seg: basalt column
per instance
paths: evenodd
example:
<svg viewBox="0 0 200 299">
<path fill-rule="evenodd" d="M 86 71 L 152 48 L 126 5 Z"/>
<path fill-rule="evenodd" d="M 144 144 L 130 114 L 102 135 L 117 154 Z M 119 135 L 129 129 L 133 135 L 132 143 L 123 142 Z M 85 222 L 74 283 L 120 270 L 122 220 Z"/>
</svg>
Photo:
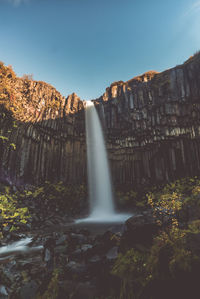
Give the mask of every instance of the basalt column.
<svg viewBox="0 0 200 299">
<path fill-rule="evenodd" d="M 113 181 L 118 186 L 145 184 L 149 184 L 176 179 L 185 176 L 200 175 L 200 55 L 198 54 L 181 65 L 161 73 L 152 71 L 126 82 L 121 81 L 113 83 L 106 91 L 104 95 L 96 100 L 96 106 L 103 123 L 105 132 L 111 165 Z"/>
</svg>

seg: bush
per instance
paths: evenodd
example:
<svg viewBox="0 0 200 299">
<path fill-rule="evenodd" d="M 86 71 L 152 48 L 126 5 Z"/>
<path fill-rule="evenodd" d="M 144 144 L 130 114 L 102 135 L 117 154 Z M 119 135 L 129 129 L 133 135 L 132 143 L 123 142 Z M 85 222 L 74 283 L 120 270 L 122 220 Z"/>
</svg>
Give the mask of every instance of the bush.
<svg viewBox="0 0 200 299">
<path fill-rule="evenodd" d="M 148 279 L 148 275 L 146 269 L 146 255 L 132 248 L 132 249 L 128 250 L 124 255 L 120 254 L 119 255 L 112 269 L 112 274 L 120 278 L 121 280 L 121 284 L 120 299 L 135 299 L 139 298 L 139 294 L 140 294 Z"/>
<path fill-rule="evenodd" d="M 62 182 L 56 183 L 51 183 L 47 180 L 45 183 L 38 187 L 33 191 L 29 191 L 28 193 L 24 193 L 24 196 L 30 200 L 34 200 L 40 211 L 43 209 L 45 214 L 47 210 L 55 211 L 62 211 L 71 215 L 75 214 L 80 212 L 82 207 L 86 205 L 87 191 L 85 185 L 66 185 Z"/>
<path fill-rule="evenodd" d="M 145 252 L 142 248 L 138 250 L 131 248 L 124 254 L 119 255 L 112 269 L 112 274 L 120 278 L 121 284 L 121 290 L 118 298 L 123 299 L 127 298 L 144 299 L 177 298 L 197 298 L 192 294 L 198 294 L 200 290 L 199 280 L 200 270 L 199 236 L 200 232 L 200 216 L 197 214 L 197 219 L 191 220 L 186 224 L 180 221 L 180 213 L 190 207 L 198 208 L 200 196 L 200 180 L 196 177 L 192 178 L 185 178 L 171 183 L 164 186 L 158 186 L 147 194 L 148 203 L 152 209 L 156 221 L 160 227 L 158 234 L 154 238 L 151 248 Z"/>
<path fill-rule="evenodd" d="M 4 193 L 0 193 L 0 218 L 2 227 L 4 227 L 10 225 L 11 227 L 11 231 L 17 229 L 18 229 L 18 227 L 19 223 L 26 223 L 28 218 L 29 218 L 29 211 L 27 207 L 20 207 L 20 203 L 16 195 L 11 193 L 9 187 L 6 187 Z"/>
</svg>

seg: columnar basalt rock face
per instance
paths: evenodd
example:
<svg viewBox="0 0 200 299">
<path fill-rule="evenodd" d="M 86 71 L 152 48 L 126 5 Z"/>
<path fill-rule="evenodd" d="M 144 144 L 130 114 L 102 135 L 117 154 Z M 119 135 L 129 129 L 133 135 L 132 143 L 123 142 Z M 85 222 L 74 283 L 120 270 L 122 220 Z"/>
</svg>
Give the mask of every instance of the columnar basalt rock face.
<svg viewBox="0 0 200 299">
<path fill-rule="evenodd" d="M 126 82 L 121 81 L 113 83 L 102 96 L 94 101 L 104 128 L 113 179 L 115 185 L 131 186 L 165 181 L 188 175 L 195 175 L 200 173 L 200 62 L 200 55 L 198 54 L 181 65 L 160 73 L 151 71 Z M 86 154 L 84 104 L 75 94 L 70 95 L 67 99 L 63 97 L 51 86 L 43 82 L 38 82 L 16 78 L 9 78 L 10 93 L 7 99 L 0 102 L 12 112 L 17 125 L 9 131 L 7 120 L 2 120 L 0 125 L 1 133 L 9 138 L 9 142 L 16 144 L 16 150 L 12 150 L 9 146 L 4 146 L 0 156 L 1 177 L 6 177 L 17 183 L 39 183 L 45 180 L 57 181 L 62 180 L 67 183 L 86 183 Z"/>
<path fill-rule="evenodd" d="M 114 83 L 108 88 L 103 96 L 96 100 L 96 105 L 100 116 L 104 125 L 113 177 L 115 185 L 151 183 L 160 182 L 184 176 L 200 174 L 200 66 L 200 57 L 198 55 L 184 64 L 161 73 L 150 72 L 126 82 L 121 81 Z"/>
<path fill-rule="evenodd" d="M 19 79 L 15 79 L 11 84 L 13 93 L 8 105 L 8 109 L 12 111 L 15 121 L 15 127 L 9 130 L 4 119 L 1 125 L 1 133 L 9 138 L 9 142 L 16 145 L 16 150 L 9 146 L 5 146 L 1 159 L 1 178 L 11 180 L 17 184 L 24 183 L 33 183 L 38 184 L 46 180 L 57 181 L 63 181 L 71 183 L 82 183 L 86 177 L 86 157 L 85 138 L 84 117 L 83 102 L 74 93 L 66 99 L 59 94 L 54 88 L 45 83 Z"/>
</svg>

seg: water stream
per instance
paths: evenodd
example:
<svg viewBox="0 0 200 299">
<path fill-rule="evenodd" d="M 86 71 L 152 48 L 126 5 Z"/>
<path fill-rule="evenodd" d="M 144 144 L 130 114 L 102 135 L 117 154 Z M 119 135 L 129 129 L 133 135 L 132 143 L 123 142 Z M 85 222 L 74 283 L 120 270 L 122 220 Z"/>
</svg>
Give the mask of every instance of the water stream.
<svg viewBox="0 0 200 299">
<path fill-rule="evenodd" d="M 43 246 L 29 247 L 30 243 L 32 242 L 32 238 L 30 237 L 25 237 L 27 238 L 23 238 L 20 240 L 4 246 L 0 247 L 0 261 L 4 259 L 4 257 L 9 257 L 16 254 L 21 253 L 30 253 L 30 251 L 35 251 L 42 250 Z"/>
<path fill-rule="evenodd" d="M 114 204 L 112 188 L 109 165 L 107 155 L 104 139 L 103 133 L 99 117 L 93 102 L 87 100 L 86 105 L 85 113 L 86 123 L 86 130 L 87 152 L 88 185 L 89 189 L 90 208 L 90 212 L 89 217 L 82 219 L 78 220 L 78 222 L 122 222 L 126 220 L 131 215 L 125 214 L 120 214 L 115 211 Z"/>
</svg>

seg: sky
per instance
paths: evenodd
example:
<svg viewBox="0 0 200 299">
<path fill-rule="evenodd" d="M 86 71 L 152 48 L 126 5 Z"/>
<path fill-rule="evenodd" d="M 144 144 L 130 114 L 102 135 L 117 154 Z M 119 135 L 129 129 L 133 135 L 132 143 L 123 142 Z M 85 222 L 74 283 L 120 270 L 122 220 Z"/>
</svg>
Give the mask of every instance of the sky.
<svg viewBox="0 0 200 299">
<path fill-rule="evenodd" d="M 0 0 L 0 60 L 7 65 L 11 65 L 18 76 L 25 74 L 33 74 L 33 79 L 44 81 L 51 84 L 65 97 L 75 91 L 83 100 L 98 98 L 112 82 L 121 80 L 126 81 L 149 70 L 162 71 L 182 63 L 200 49 L 200 1 L 192 0 L 99 0 Z"/>
</svg>

